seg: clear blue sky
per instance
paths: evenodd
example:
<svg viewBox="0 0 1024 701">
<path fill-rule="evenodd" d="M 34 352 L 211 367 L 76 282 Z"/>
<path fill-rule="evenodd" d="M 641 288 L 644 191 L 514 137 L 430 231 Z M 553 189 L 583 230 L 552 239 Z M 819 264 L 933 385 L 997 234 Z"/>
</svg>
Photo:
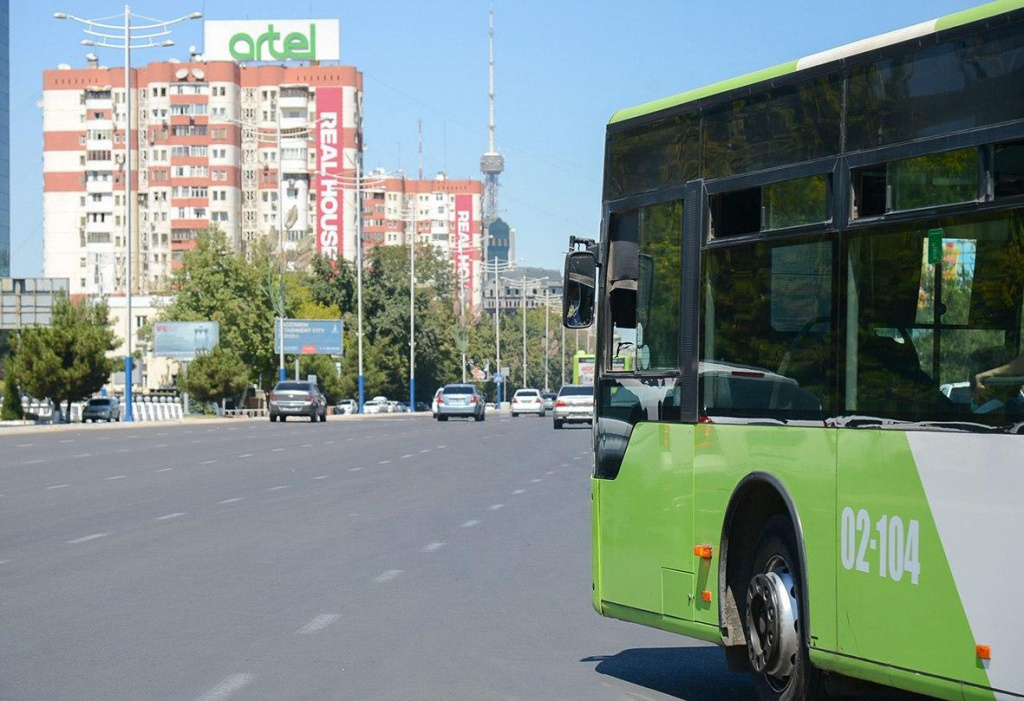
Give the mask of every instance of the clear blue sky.
<svg viewBox="0 0 1024 701">
<path fill-rule="evenodd" d="M 977 0 L 886 0 L 833 1 L 673 0 L 495 0 L 496 44 L 497 142 L 507 161 L 500 194 L 501 216 L 518 230 L 518 253 L 524 264 L 558 268 L 569 234 L 598 234 L 603 133 L 608 117 L 616 110 L 980 4 Z M 417 119 L 423 119 L 425 176 L 444 170 L 452 177 L 479 177 L 479 158 L 487 146 L 487 2 L 445 0 L 375 0 L 368 2 L 249 0 L 145 0 L 132 4 L 134 13 L 165 19 L 199 9 L 210 19 L 340 18 L 342 62 L 364 72 L 366 166 L 417 171 Z M 40 107 L 42 71 L 63 62 L 84 67 L 81 25 L 51 18 L 58 9 L 91 18 L 123 12 L 123 4 L 105 0 L 11 1 L 11 235 L 13 275 L 26 276 L 42 274 L 42 124 Z M 134 52 L 134 64 L 174 57 L 187 59 L 187 46 L 202 43 L 202 22 L 188 22 L 175 28 L 176 48 Z M 101 49 L 102 64 L 123 66 L 121 52 Z"/>
</svg>

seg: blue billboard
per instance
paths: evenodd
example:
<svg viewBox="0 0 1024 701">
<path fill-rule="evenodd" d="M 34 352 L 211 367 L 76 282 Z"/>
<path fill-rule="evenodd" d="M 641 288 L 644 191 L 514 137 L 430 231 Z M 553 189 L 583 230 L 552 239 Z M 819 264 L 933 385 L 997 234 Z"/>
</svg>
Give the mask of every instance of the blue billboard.
<svg viewBox="0 0 1024 701">
<path fill-rule="evenodd" d="M 203 322 L 154 322 L 153 329 L 154 355 L 186 361 L 192 360 L 198 355 L 212 350 L 219 343 L 219 323 L 215 321 Z"/>
<path fill-rule="evenodd" d="M 284 329 L 284 352 L 293 355 L 343 355 L 343 321 L 336 320 L 284 319 L 283 323 Z M 281 320 L 275 322 L 275 353 L 281 350 Z"/>
</svg>

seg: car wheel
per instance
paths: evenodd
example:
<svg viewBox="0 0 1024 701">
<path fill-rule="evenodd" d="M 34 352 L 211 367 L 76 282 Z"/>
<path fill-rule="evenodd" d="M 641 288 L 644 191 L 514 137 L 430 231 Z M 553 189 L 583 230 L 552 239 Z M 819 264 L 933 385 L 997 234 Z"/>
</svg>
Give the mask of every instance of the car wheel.
<svg viewBox="0 0 1024 701">
<path fill-rule="evenodd" d="M 475 421 L 479 422 L 484 421 L 484 415 L 480 414 L 481 415 L 475 415 L 474 417 Z"/>
<path fill-rule="evenodd" d="M 287 418 L 287 416 L 285 415 L 280 415 L 279 417 L 279 421 L 283 423 L 284 422 L 286 422 Z"/>
<path fill-rule="evenodd" d="M 823 674 L 810 663 L 804 633 L 804 623 L 800 614 L 807 609 L 800 575 L 798 554 L 793 525 L 787 516 L 777 515 L 768 520 L 760 532 L 749 579 L 741 621 L 746 635 L 748 656 L 754 671 L 755 687 L 759 701 L 789 701 L 821 699 L 825 697 Z"/>
<path fill-rule="evenodd" d="M 513 412 L 511 414 L 512 418 L 516 418 L 518 415 L 517 413 Z"/>
<path fill-rule="evenodd" d="M 553 426 L 555 430 L 558 430 L 563 428 L 563 422 L 557 419 L 556 418 L 553 422 Z"/>
<path fill-rule="evenodd" d="M 269 420 L 272 424 L 273 423 L 277 421 L 277 417 L 275 415 L 271 414 L 269 416 Z"/>
</svg>

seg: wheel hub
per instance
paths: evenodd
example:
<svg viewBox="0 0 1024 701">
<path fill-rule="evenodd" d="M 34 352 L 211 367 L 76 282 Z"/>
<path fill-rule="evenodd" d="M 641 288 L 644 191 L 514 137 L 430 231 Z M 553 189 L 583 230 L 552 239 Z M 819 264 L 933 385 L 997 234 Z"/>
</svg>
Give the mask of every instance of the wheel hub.
<svg viewBox="0 0 1024 701">
<path fill-rule="evenodd" d="M 788 569 L 771 569 L 755 576 L 748 587 L 746 620 L 748 636 L 748 653 L 754 670 L 777 679 L 787 679 L 795 667 L 800 642 L 798 627 L 798 605 L 795 595 L 795 585 Z"/>
</svg>

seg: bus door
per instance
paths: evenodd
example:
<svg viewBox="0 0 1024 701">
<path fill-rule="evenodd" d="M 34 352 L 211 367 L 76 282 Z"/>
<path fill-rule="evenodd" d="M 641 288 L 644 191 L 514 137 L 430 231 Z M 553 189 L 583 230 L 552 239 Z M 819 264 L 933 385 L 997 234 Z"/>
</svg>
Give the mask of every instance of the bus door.
<svg viewBox="0 0 1024 701">
<path fill-rule="evenodd" d="M 692 427 L 680 425 L 679 349 L 683 204 L 679 199 L 611 215 L 603 279 L 596 394 L 595 459 L 595 499 L 599 528 L 595 535 L 600 571 L 596 573 L 599 597 L 608 602 L 683 619 L 693 618 L 692 495 Z"/>
</svg>

